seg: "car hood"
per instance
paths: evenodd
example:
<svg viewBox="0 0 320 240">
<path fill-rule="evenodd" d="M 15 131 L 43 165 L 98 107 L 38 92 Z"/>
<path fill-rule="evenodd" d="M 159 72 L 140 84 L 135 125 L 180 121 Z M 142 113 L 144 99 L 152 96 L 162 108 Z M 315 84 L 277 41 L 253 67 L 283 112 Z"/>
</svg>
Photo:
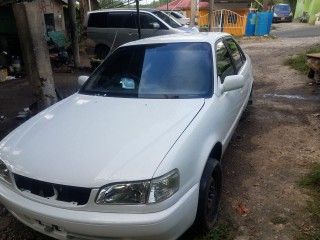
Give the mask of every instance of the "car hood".
<svg viewBox="0 0 320 240">
<path fill-rule="evenodd" d="M 77 93 L 40 113 L 19 127 L 6 137 L 0 144 L 0 158 L 6 162 L 8 166 L 14 173 L 42 181 L 65 185 L 87 187 L 98 187 L 112 182 L 151 179 L 157 168 L 167 153 L 200 110 L 204 103 L 204 99 L 140 99 L 114 98 L 83 95 Z"/>
</svg>

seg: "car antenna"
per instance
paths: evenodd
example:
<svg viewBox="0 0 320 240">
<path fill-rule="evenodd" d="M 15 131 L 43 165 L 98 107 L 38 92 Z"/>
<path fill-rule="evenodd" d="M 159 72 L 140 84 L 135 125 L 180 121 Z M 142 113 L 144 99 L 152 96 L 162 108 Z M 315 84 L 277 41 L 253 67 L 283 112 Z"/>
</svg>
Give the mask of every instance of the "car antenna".
<svg viewBox="0 0 320 240">
<path fill-rule="evenodd" d="M 117 30 L 113 41 L 113 42 L 111 46 L 110 51 L 110 53 L 113 49 L 114 44 L 117 37 L 118 32 Z"/>
</svg>

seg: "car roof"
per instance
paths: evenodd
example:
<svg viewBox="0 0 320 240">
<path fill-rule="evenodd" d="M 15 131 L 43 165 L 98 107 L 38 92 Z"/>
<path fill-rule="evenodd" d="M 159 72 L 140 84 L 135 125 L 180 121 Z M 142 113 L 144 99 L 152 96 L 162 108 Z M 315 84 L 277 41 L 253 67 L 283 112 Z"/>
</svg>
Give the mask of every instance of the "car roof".
<svg viewBox="0 0 320 240">
<path fill-rule="evenodd" d="M 213 32 L 189 32 L 191 33 L 186 33 L 157 36 L 156 37 L 146 38 L 131 42 L 124 44 L 123 46 L 141 45 L 148 44 L 170 43 L 187 42 L 207 42 L 211 44 L 213 44 L 219 39 L 223 37 L 231 36 L 231 35 L 227 33 Z"/>
<path fill-rule="evenodd" d="M 88 12 L 89 14 L 93 13 L 102 12 L 135 12 L 138 10 L 135 8 L 115 8 L 111 9 L 104 9 L 96 10 Z M 148 8 L 139 8 L 139 11 L 144 12 L 159 12 L 159 10 Z"/>
</svg>

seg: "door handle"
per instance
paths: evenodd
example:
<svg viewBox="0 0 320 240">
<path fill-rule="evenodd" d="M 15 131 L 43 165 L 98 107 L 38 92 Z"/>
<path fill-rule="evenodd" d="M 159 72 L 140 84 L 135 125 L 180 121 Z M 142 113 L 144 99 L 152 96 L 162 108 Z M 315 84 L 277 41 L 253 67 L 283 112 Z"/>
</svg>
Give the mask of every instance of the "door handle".
<svg viewBox="0 0 320 240">
<path fill-rule="evenodd" d="M 138 33 L 130 32 L 127 34 L 131 36 L 132 35 L 138 35 Z"/>
</svg>

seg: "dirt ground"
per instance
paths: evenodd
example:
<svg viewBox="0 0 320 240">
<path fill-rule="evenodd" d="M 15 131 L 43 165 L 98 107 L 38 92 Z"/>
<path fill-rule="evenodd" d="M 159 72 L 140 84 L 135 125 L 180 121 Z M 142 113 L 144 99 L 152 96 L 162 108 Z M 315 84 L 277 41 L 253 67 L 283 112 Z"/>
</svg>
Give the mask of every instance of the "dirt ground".
<svg viewBox="0 0 320 240">
<path fill-rule="evenodd" d="M 307 172 L 311 163 L 320 161 L 319 137 L 320 129 L 320 85 L 282 64 L 285 58 L 304 51 L 313 45 L 320 42 L 320 37 L 304 39 L 293 39 L 241 40 L 241 45 L 247 53 L 251 56 L 255 80 L 254 87 L 254 104 L 247 109 L 225 154 L 223 161 L 224 178 L 223 197 L 219 221 L 231 221 L 236 228 L 236 240 L 295 239 L 301 231 L 308 231 L 313 229 L 307 209 L 308 192 L 297 185 L 297 180 Z M 0 140 L 17 124 L 12 117 L 30 102 L 32 97 L 27 83 L 24 79 L 0 84 L 0 114 L 9 117 L 0 123 Z M 35 239 L 40 240 L 51 239 L 33 231 L 16 221 L 5 209 L 0 207 L 0 240 L 11 239 Z M 54 78 L 57 85 L 66 96 L 77 90 L 76 78 L 84 72 L 77 72 L 71 73 L 55 73 Z"/>
</svg>

